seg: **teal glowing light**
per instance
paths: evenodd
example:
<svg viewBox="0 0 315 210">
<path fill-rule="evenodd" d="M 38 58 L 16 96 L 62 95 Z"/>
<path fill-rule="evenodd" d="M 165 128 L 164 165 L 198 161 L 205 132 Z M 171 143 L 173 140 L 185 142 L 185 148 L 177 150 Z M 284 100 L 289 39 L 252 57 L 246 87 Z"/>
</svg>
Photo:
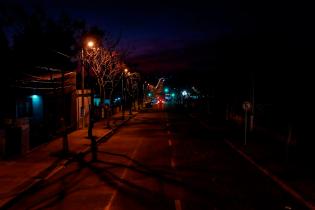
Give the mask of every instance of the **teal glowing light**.
<svg viewBox="0 0 315 210">
<path fill-rule="evenodd" d="M 175 97 L 175 93 L 171 93 L 171 97 Z"/>
<path fill-rule="evenodd" d="M 100 102 L 100 98 L 94 98 L 94 105 L 99 106 L 101 101 Z"/>
<path fill-rule="evenodd" d="M 31 95 L 30 97 L 32 100 L 32 105 L 33 119 L 36 121 L 41 121 L 43 118 L 43 101 L 42 96 L 36 95 Z"/>
<path fill-rule="evenodd" d="M 38 100 L 39 98 L 39 96 L 37 95 L 33 95 L 30 97 L 34 100 Z"/>
<path fill-rule="evenodd" d="M 31 99 L 32 99 L 33 106 L 37 106 L 41 104 L 42 102 L 42 100 L 40 96 L 38 95 L 31 95 Z"/>
<path fill-rule="evenodd" d="M 148 96 L 151 97 L 152 95 L 152 93 L 148 93 Z"/>
<path fill-rule="evenodd" d="M 169 88 L 165 87 L 167 88 L 164 88 L 164 92 L 167 93 L 169 92 Z"/>
</svg>

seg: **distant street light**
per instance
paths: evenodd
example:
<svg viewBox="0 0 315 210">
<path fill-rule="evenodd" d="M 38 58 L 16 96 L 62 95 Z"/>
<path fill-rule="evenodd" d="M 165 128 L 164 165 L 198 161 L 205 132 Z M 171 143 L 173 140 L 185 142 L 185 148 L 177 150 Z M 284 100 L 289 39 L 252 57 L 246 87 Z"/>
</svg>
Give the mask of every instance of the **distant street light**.
<svg viewBox="0 0 315 210">
<path fill-rule="evenodd" d="M 122 109 L 121 108 L 122 112 L 122 119 L 124 120 L 126 100 L 125 91 L 124 84 L 124 80 L 125 76 L 128 72 L 128 70 L 129 69 L 125 68 L 122 73 L 121 77 L 122 81 L 122 99 L 121 103 Z"/>
<path fill-rule="evenodd" d="M 187 94 L 188 94 L 186 90 L 185 90 L 183 91 L 182 92 L 182 96 L 187 96 Z"/>
</svg>

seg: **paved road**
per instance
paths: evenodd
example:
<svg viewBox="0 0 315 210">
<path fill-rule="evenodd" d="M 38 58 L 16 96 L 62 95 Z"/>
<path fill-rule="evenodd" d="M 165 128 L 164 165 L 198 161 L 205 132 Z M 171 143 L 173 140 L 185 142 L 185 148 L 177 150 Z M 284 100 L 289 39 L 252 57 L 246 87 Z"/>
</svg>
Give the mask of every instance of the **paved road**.
<svg viewBox="0 0 315 210">
<path fill-rule="evenodd" d="M 240 209 L 262 209 L 266 210 L 281 209 L 305 209 L 273 183 L 269 178 L 265 177 L 225 144 L 222 137 L 222 129 L 215 127 L 210 132 L 205 130 L 196 122 L 190 118 L 179 113 L 153 112 L 149 113 L 142 113 L 133 119 L 108 141 L 99 145 L 98 162 L 91 162 L 90 154 L 77 158 L 61 171 L 48 179 L 39 187 L 12 206 L 11 210 L 24 209 L 72 209 L 127 210 L 157 209 L 174 210 L 225 209 L 229 210 Z"/>
</svg>

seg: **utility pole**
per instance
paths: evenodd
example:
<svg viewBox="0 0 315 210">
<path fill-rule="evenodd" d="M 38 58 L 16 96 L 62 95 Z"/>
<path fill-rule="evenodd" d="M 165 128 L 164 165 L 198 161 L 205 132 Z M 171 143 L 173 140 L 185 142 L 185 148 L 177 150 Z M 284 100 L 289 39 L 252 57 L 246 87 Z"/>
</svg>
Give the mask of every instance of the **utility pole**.
<svg viewBox="0 0 315 210">
<path fill-rule="evenodd" d="M 251 104 L 250 102 L 246 101 L 244 102 L 243 102 L 242 106 L 245 113 L 244 120 L 244 145 L 248 144 L 247 143 L 247 133 L 248 121 L 247 117 L 248 119 L 248 111 L 250 111 L 252 109 Z"/>
<path fill-rule="evenodd" d="M 90 100 L 89 113 L 89 119 L 88 134 L 88 138 L 92 138 L 92 131 L 94 123 L 94 115 L 93 117 L 94 113 L 94 93 L 91 80 L 91 76 L 89 72 L 88 76 L 89 75 L 90 97 L 91 102 Z"/>
<path fill-rule="evenodd" d="M 123 70 L 121 78 L 122 82 L 122 97 L 121 104 L 122 118 L 124 121 L 125 104 L 125 100 L 124 85 L 124 72 Z"/>
<path fill-rule="evenodd" d="M 127 99 L 126 94 L 124 81 L 126 73 L 127 75 L 128 70 L 129 69 L 125 68 L 122 73 L 122 118 L 124 121 L 125 117 L 126 101 L 126 97 Z"/>
<path fill-rule="evenodd" d="M 84 74 L 84 51 L 82 47 L 81 52 L 81 92 L 82 90 L 81 95 L 82 95 L 81 102 L 81 107 L 80 112 L 81 110 L 82 124 L 82 129 L 84 129 L 85 125 L 85 111 L 84 96 L 85 92 L 84 91 L 84 77 L 85 79 Z"/>
<path fill-rule="evenodd" d="M 251 74 L 251 106 L 252 106 L 250 118 L 250 131 L 253 131 L 254 127 L 254 123 L 255 111 L 255 76 L 253 71 Z"/>
<path fill-rule="evenodd" d="M 91 147 L 92 161 L 97 161 L 97 143 L 95 138 L 93 135 L 94 117 L 94 89 L 92 83 L 92 79 L 89 69 L 88 72 L 88 83 L 90 90 L 90 97 L 89 114 L 89 118 L 88 133 L 88 137 L 91 141 Z"/>
<path fill-rule="evenodd" d="M 88 135 L 88 137 L 91 141 L 91 147 L 92 159 L 93 161 L 97 161 L 97 143 L 95 138 L 93 135 L 94 117 L 94 88 L 92 82 L 92 76 L 90 71 L 91 71 L 92 66 L 90 65 L 89 64 L 87 71 L 88 81 L 88 85 L 90 89 L 90 95 L 89 114 Z M 87 42 L 87 46 L 89 50 L 97 50 L 95 47 L 95 42 L 91 40 Z M 83 54 L 84 50 L 82 48 L 82 56 Z M 83 85 L 84 88 L 84 83 L 82 83 Z M 90 64 L 89 62 L 86 63 Z M 82 82 L 84 79 L 83 77 L 83 79 Z"/>
<path fill-rule="evenodd" d="M 67 127 L 65 118 L 66 112 L 66 102 L 65 85 L 65 75 L 64 70 L 61 70 L 62 76 L 61 80 L 62 84 L 62 95 L 63 105 L 63 109 L 62 111 L 63 115 L 61 119 L 61 123 L 63 128 L 63 150 L 64 154 L 67 154 L 69 151 L 69 146 L 67 132 Z"/>
</svg>

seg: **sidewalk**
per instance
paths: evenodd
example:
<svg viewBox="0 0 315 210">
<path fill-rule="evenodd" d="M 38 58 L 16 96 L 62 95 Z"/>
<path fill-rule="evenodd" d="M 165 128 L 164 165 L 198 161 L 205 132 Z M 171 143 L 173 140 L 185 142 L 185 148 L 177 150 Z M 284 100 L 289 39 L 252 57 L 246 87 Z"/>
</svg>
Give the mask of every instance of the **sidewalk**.
<svg viewBox="0 0 315 210">
<path fill-rule="evenodd" d="M 303 163 L 303 159 L 299 157 L 301 152 L 298 153 L 294 144 L 287 144 L 283 137 L 274 131 L 266 129 L 260 127 L 256 127 L 254 132 L 248 134 L 246 144 L 245 144 L 244 126 L 229 122 L 222 126 L 221 132 L 220 136 L 224 138 L 226 143 L 259 170 L 268 176 L 286 191 L 302 203 L 306 205 L 311 209 L 315 209 L 315 173 L 313 172 L 314 166 L 309 164 Z M 202 116 L 196 113 L 192 115 L 192 117 L 199 120 L 201 124 L 212 132 L 214 132 L 213 127 L 218 125 L 206 116 Z"/>
<path fill-rule="evenodd" d="M 50 173 L 55 173 L 57 169 L 62 169 L 63 167 L 70 158 L 66 159 L 60 155 L 62 148 L 62 138 L 60 137 L 46 144 L 42 145 L 35 149 L 25 156 L 11 161 L 0 161 L 0 209 L 1 209 L 19 195 L 49 176 Z M 132 116 L 125 114 L 125 118 L 123 121 L 121 113 L 114 114 L 110 123 L 111 129 L 106 128 L 104 120 L 94 123 L 93 134 L 98 142 L 110 135 L 118 128 L 136 114 L 138 112 L 134 112 Z M 74 155 L 89 149 L 90 145 L 90 139 L 87 138 L 87 128 L 78 130 L 68 134 L 68 138 L 70 154 Z"/>
</svg>

